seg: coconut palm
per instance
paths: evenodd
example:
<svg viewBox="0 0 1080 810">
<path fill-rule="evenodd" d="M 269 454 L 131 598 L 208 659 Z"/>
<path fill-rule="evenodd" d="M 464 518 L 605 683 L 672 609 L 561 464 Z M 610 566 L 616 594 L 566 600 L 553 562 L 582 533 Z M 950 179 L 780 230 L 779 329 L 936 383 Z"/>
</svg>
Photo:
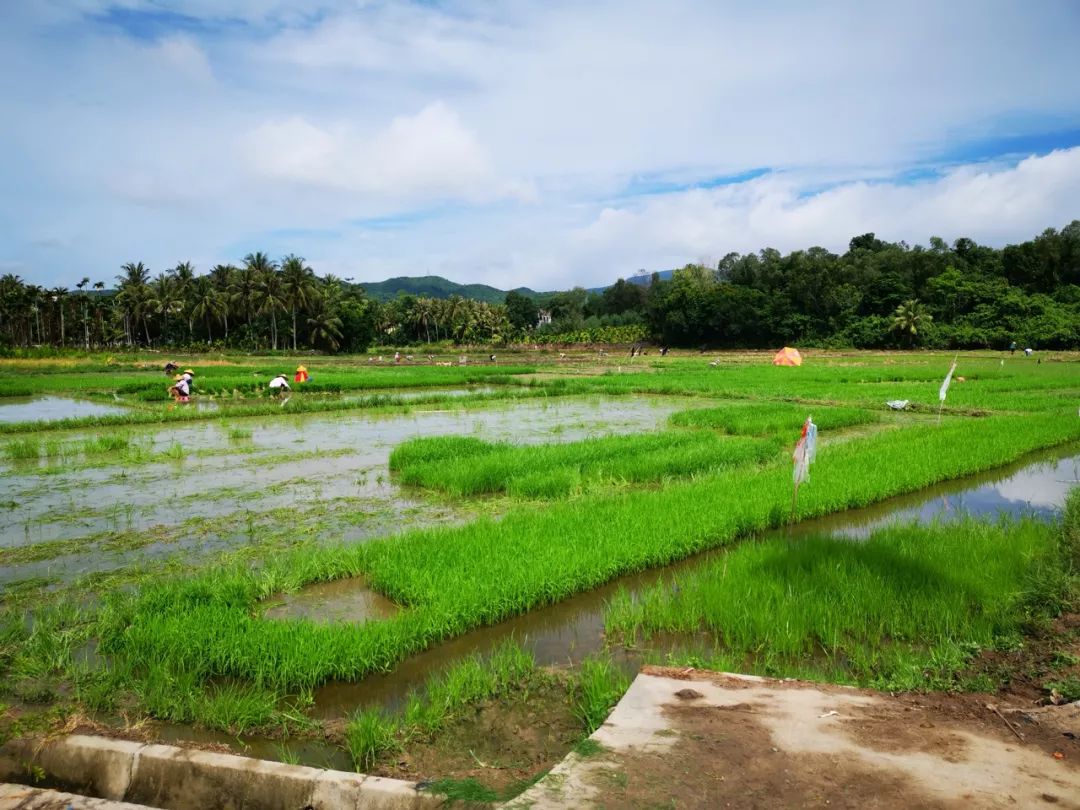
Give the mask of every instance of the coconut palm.
<svg viewBox="0 0 1080 810">
<path fill-rule="evenodd" d="M 297 348 L 297 310 L 306 310 L 310 308 L 318 294 L 318 288 L 313 270 L 306 265 L 303 258 L 293 255 L 288 255 L 282 260 L 281 269 L 281 285 L 285 300 L 291 314 L 292 324 L 292 347 L 295 352 Z"/>
<path fill-rule="evenodd" d="M 238 269 L 232 265 L 226 264 L 219 264 L 210 270 L 209 278 L 217 291 L 224 305 L 224 310 L 222 317 L 224 328 L 224 340 L 228 341 L 228 317 L 234 284 Z"/>
<path fill-rule="evenodd" d="M 891 330 L 899 332 L 907 337 L 909 345 L 913 345 L 921 331 L 933 321 L 932 316 L 926 312 L 922 304 L 916 299 L 910 299 L 897 307 L 894 313 Z"/>
<path fill-rule="evenodd" d="M 149 330 L 146 316 L 149 311 L 149 303 L 150 297 L 148 285 L 151 271 L 141 262 L 133 263 L 128 262 L 121 267 L 123 273 L 117 276 L 119 286 L 116 301 L 124 314 L 125 322 L 125 334 L 129 345 L 133 344 L 133 334 L 137 329 L 140 319 L 143 324 L 147 345 L 150 344 Z"/>
<path fill-rule="evenodd" d="M 199 277 L 194 283 L 191 311 L 192 317 L 204 320 L 207 328 L 208 342 L 212 344 L 212 325 L 215 320 L 224 319 L 227 324 L 228 304 L 224 294 L 217 288 L 209 277 Z"/>
<path fill-rule="evenodd" d="M 283 311 L 286 307 L 286 296 L 281 281 L 281 276 L 273 265 L 261 275 L 257 291 L 257 312 L 270 315 L 272 349 L 277 351 L 277 325 L 276 316 L 278 311 Z"/>
<path fill-rule="evenodd" d="M 340 345 L 340 340 L 342 336 L 342 321 L 328 306 L 324 299 L 318 308 L 307 319 L 311 341 L 313 345 L 321 345 L 331 352 L 336 351 Z"/>
<path fill-rule="evenodd" d="M 167 340 L 169 316 L 182 313 L 185 305 L 183 294 L 179 282 L 173 274 L 160 273 L 151 286 L 152 293 L 148 301 L 148 306 L 151 311 L 162 316 L 163 320 L 161 334 L 162 343 Z"/>
</svg>

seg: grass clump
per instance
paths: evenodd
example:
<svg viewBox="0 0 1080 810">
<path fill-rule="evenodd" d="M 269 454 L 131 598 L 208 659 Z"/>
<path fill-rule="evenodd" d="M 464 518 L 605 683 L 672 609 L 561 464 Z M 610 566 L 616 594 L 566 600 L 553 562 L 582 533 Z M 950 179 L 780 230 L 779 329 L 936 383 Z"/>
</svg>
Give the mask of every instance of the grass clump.
<svg viewBox="0 0 1080 810">
<path fill-rule="evenodd" d="M 827 407 L 815 405 L 779 402 L 757 402 L 753 403 L 734 403 L 715 408 L 686 410 L 671 415 L 669 421 L 673 426 L 717 429 L 725 433 L 736 435 L 760 436 L 777 435 L 787 437 L 796 436 L 808 416 L 812 416 L 820 430 L 828 431 L 878 421 L 878 415 L 868 410 L 849 407 Z"/>
<path fill-rule="evenodd" d="M 790 541 L 779 539 L 740 547 L 702 569 L 651 588 L 634 598 L 620 592 L 608 607 L 605 622 L 608 632 L 629 642 L 664 632 L 709 637 L 723 662 L 772 675 L 814 676 L 891 689 L 906 689 L 948 686 L 973 652 L 1018 636 L 1034 613 L 1061 598 L 1062 580 L 1042 575 L 1041 566 L 1060 566 L 1055 536 L 1061 527 L 1033 521 L 991 524 L 970 520 L 944 526 L 904 525 L 878 530 L 862 543 L 818 537 Z"/>
<path fill-rule="evenodd" d="M 4 446 L 4 456 L 11 461 L 15 461 L 38 460 L 42 453 L 42 443 L 39 438 L 32 436 L 9 440 Z"/>
<path fill-rule="evenodd" d="M 584 727 L 587 734 L 591 734 L 604 722 L 611 710 L 630 686 L 630 678 L 616 666 L 608 657 L 591 657 L 582 661 L 573 689 L 574 712 Z"/>
<path fill-rule="evenodd" d="M 381 756 L 389 752 L 400 750 L 400 744 L 397 737 L 399 726 L 398 721 L 380 708 L 362 710 L 356 713 L 347 724 L 345 732 L 346 747 L 353 759 L 356 769 L 361 772 L 371 769 Z"/>
<path fill-rule="evenodd" d="M 253 436 L 253 428 L 246 426 L 229 426 L 227 429 L 227 435 L 230 440 L 250 440 Z"/>
</svg>

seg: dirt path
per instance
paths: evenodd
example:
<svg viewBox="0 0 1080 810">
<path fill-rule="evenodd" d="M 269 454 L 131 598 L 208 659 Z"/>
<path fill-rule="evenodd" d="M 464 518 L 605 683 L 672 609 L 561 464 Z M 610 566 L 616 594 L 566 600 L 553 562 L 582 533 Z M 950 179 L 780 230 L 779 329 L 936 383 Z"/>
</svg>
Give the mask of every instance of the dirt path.
<svg viewBox="0 0 1080 810">
<path fill-rule="evenodd" d="M 840 687 L 701 672 L 649 668 L 641 674 L 593 739 L 604 748 L 589 758 L 571 754 L 551 774 L 508 806 L 517 808 L 794 807 L 864 808 L 935 807 L 1080 807 L 1080 709 L 1078 705 L 1025 709 L 998 706 L 1002 717 L 986 707 L 986 695 L 890 695 Z"/>
</svg>

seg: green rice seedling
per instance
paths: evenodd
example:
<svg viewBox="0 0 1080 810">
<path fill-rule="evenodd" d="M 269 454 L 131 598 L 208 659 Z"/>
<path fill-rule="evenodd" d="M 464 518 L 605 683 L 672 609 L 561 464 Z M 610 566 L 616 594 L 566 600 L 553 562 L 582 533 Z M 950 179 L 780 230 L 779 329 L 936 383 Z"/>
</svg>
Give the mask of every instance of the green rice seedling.
<svg viewBox="0 0 1080 810">
<path fill-rule="evenodd" d="M 40 459 L 42 452 L 42 443 L 40 438 L 31 436 L 22 438 L 9 440 L 4 446 L 4 454 L 7 459 L 13 461 L 36 460 Z"/>
<path fill-rule="evenodd" d="M 734 403 L 723 407 L 682 411 L 671 415 L 669 420 L 672 425 L 685 427 L 714 428 L 730 434 L 763 436 L 768 435 L 780 435 L 786 437 L 797 434 L 808 416 L 812 416 L 821 431 L 827 431 L 876 421 L 879 417 L 873 412 L 856 408 L 818 407 L 813 405 L 778 402 L 756 403 Z"/>
<path fill-rule="evenodd" d="M 228 438 L 232 440 L 248 440 L 252 438 L 253 434 L 252 428 L 245 426 L 230 426 L 227 431 Z"/>
<path fill-rule="evenodd" d="M 402 483 L 423 486 L 459 496 L 506 492 L 521 497 L 563 496 L 586 484 L 608 481 L 645 482 L 762 462 L 775 454 L 779 445 L 755 439 L 737 438 L 726 439 L 707 433 L 666 432 L 628 436 L 611 436 L 575 442 L 522 447 L 503 443 L 487 443 L 471 437 L 444 437 L 411 440 L 400 445 L 391 456 L 391 467 L 396 470 Z"/>
<path fill-rule="evenodd" d="M 398 723 L 380 708 L 362 710 L 354 714 L 346 726 L 345 733 L 346 745 L 358 772 L 368 771 L 383 754 L 401 749 L 397 739 Z"/>
<path fill-rule="evenodd" d="M 211 687 L 199 696 L 193 703 L 193 719 L 204 726 L 237 734 L 242 734 L 251 729 L 269 724 L 276 718 L 279 696 L 271 690 L 245 684 L 229 683 Z"/>
<path fill-rule="evenodd" d="M 609 657 L 590 657 L 582 661 L 574 683 L 572 687 L 575 716 L 580 720 L 587 734 L 591 734 L 603 723 L 612 709 L 630 685 L 630 678 L 612 663 Z"/>
<path fill-rule="evenodd" d="M 78 451 L 85 455 L 89 455 L 113 453 L 119 453 L 128 449 L 131 444 L 131 435 L 124 433 L 115 434 L 100 434 L 90 439 L 82 440 L 78 446 Z"/>
<path fill-rule="evenodd" d="M 764 674 L 825 676 L 864 684 L 906 689 L 939 685 L 963 667 L 972 650 L 993 645 L 1000 637 L 1018 633 L 1030 614 L 1029 606 L 1048 598 L 1038 592 L 1060 590 L 1061 584 L 1034 577 L 1034 560 L 1056 563 L 1055 536 L 1060 528 L 1035 521 L 989 524 L 971 520 L 944 526 L 903 525 L 880 530 L 861 543 L 825 538 L 779 539 L 741 546 L 695 572 L 647 589 L 635 600 L 622 593 L 609 604 L 604 622 L 611 636 L 626 639 L 647 639 L 657 633 L 708 634 L 724 653 Z"/>
<path fill-rule="evenodd" d="M 542 511 L 530 506 L 509 509 L 500 520 L 481 518 L 471 524 L 409 532 L 393 538 L 352 546 L 279 553 L 256 573 L 248 566 L 214 570 L 198 577 L 154 583 L 112 612 L 102 626 L 102 650 L 144 667 L 160 661 L 198 669 L 203 677 L 237 678 L 287 691 L 332 679 L 352 679 L 388 669 L 405 656 L 476 627 L 490 624 L 597 586 L 622 574 L 666 564 L 791 520 L 791 470 L 785 460 L 763 466 L 731 469 L 694 480 L 675 482 L 661 490 L 594 495 L 548 505 Z M 1050 413 L 931 423 L 820 446 L 811 481 L 803 486 L 794 518 L 799 519 L 851 508 L 1005 464 L 1032 450 L 1080 438 L 1080 423 Z M 267 594 L 262 583 L 269 577 L 293 586 L 363 573 L 369 586 L 408 608 L 393 618 L 356 625 L 321 625 L 300 621 L 276 622 L 257 618 L 256 603 Z"/>
</svg>

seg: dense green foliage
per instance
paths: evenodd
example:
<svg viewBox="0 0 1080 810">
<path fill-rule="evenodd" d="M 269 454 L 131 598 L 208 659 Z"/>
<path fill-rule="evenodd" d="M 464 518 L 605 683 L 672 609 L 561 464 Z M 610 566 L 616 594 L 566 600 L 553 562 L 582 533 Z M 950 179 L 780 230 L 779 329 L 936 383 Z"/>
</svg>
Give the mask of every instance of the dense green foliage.
<svg viewBox="0 0 1080 810">
<path fill-rule="evenodd" d="M 848 251 L 840 256 L 818 247 L 783 255 L 769 248 L 757 254 L 726 256 L 715 269 L 692 266 L 677 271 L 671 280 L 654 283 L 649 292 L 649 321 L 656 339 L 675 345 L 764 346 L 801 343 L 859 347 L 926 346 L 1007 348 L 1014 340 L 1022 347 L 1056 348 L 1080 346 L 1080 220 L 1059 231 L 1050 229 L 1031 241 L 998 249 L 980 246 L 969 239 L 957 239 L 951 247 L 935 237 L 929 249 L 883 242 L 868 234 L 852 239 Z"/>
</svg>

